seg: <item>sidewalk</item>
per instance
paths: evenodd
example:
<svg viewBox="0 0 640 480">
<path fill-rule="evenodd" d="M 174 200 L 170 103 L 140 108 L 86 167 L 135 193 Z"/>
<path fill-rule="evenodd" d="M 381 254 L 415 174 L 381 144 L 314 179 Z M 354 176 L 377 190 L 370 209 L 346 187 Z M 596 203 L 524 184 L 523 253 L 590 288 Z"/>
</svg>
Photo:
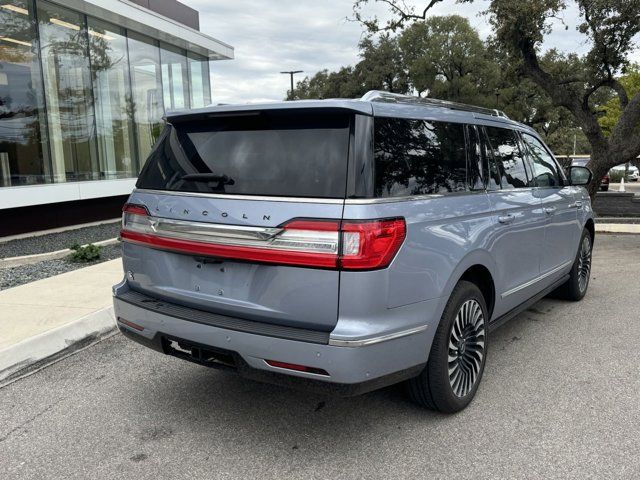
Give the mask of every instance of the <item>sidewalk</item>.
<svg viewBox="0 0 640 480">
<path fill-rule="evenodd" d="M 116 259 L 5 290 L 0 292 L 0 382 L 24 367 L 38 362 L 65 349 L 75 342 L 102 335 L 115 327 L 113 317 L 111 287 L 123 278 L 121 259 Z"/>
</svg>

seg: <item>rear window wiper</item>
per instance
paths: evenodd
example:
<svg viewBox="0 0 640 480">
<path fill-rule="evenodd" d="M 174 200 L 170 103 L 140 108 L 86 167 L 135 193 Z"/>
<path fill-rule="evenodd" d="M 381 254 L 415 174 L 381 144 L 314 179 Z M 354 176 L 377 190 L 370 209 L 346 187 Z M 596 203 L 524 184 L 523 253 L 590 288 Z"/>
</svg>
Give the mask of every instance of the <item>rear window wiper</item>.
<svg viewBox="0 0 640 480">
<path fill-rule="evenodd" d="M 222 175 L 213 173 L 194 173 L 190 174 L 186 174 L 181 177 L 181 180 L 189 181 L 202 182 L 215 182 L 221 185 L 234 185 L 235 181 L 230 177 L 226 175 Z"/>
</svg>

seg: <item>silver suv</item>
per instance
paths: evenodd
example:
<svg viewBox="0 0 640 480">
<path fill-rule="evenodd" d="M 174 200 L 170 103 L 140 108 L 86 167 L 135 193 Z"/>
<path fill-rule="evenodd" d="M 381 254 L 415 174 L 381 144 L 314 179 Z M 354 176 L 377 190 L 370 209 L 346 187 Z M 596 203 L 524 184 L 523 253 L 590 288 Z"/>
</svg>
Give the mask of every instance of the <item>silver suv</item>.
<svg viewBox="0 0 640 480">
<path fill-rule="evenodd" d="M 410 396 L 418 403 L 447 413 L 461 410 L 473 399 L 483 374 L 490 331 L 552 291 L 574 301 L 585 296 L 589 280 L 594 229 L 590 199 L 583 187 L 592 177 L 586 168 L 573 166 L 566 176 L 535 130 L 506 118 L 501 112 L 445 102 L 372 92 L 359 100 L 300 101 L 273 104 L 211 107 L 168 114 L 166 127 L 146 163 L 124 210 L 122 224 L 124 280 L 113 288 L 118 327 L 125 336 L 158 351 L 210 367 L 233 370 L 250 379 L 352 395 L 408 379 Z"/>
</svg>

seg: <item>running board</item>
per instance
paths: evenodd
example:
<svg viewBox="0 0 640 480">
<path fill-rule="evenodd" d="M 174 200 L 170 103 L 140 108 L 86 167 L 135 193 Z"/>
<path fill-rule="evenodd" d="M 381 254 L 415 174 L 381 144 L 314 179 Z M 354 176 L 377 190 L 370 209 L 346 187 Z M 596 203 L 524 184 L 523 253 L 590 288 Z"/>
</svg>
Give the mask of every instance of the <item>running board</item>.
<svg viewBox="0 0 640 480">
<path fill-rule="evenodd" d="M 569 273 L 565 275 L 540 292 L 513 309 L 489 323 L 489 332 L 492 332 L 516 316 L 524 311 L 532 305 L 539 301 L 554 290 L 566 282 L 570 277 Z"/>
</svg>

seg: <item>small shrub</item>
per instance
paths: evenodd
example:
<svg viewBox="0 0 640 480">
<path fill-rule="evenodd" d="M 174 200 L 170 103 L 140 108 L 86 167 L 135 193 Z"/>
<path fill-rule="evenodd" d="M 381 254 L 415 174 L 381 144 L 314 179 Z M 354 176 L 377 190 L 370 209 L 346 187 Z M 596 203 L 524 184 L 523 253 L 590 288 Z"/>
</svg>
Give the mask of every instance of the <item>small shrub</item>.
<svg viewBox="0 0 640 480">
<path fill-rule="evenodd" d="M 99 259 L 101 255 L 101 251 L 102 247 L 91 244 L 84 246 L 80 246 L 79 244 L 75 244 L 70 247 L 73 251 L 70 255 L 70 259 L 72 262 L 85 263 L 91 262 Z"/>
<path fill-rule="evenodd" d="M 613 183 L 620 183 L 620 182 L 624 175 L 624 171 L 611 171 L 609 172 L 610 182 Z"/>
</svg>

